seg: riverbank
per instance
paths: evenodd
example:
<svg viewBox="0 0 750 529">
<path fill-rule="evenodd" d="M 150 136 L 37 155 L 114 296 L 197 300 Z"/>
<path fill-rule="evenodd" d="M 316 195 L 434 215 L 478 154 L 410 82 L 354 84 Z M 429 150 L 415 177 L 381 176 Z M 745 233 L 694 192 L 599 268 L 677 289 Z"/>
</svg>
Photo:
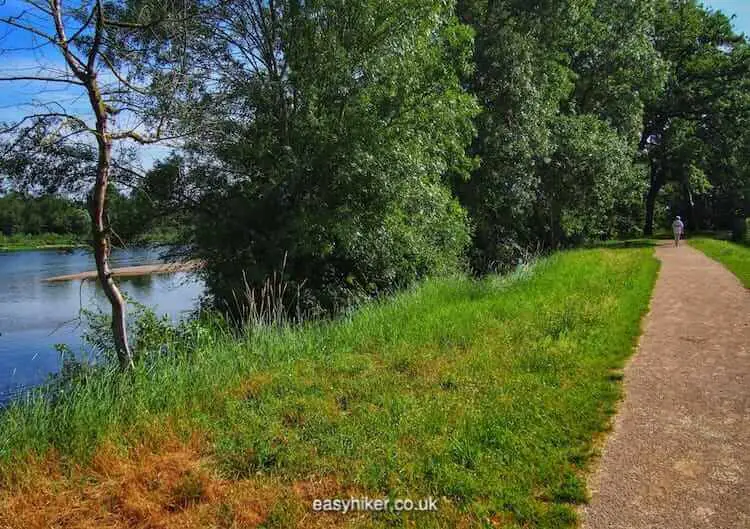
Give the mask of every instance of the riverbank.
<svg viewBox="0 0 750 529">
<path fill-rule="evenodd" d="M 88 246 L 87 245 L 86 239 L 72 235 L 46 234 L 37 235 L 19 234 L 18 235 L 8 236 L 0 235 L 0 252 L 22 251 L 43 250 L 69 250 Z"/>
<path fill-rule="evenodd" d="M 8 236 L 0 234 L 0 252 L 46 250 L 70 250 L 91 247 L 86 236 L 80 236 L 69 234 L 46 233 L 37 235 L 19 234 Z M 179 236 L 175 231 L 163 230 L 156 230 L 143 234 L 136 239 L 128 242 L 128 246 L 168 246 L 178 243 Z M 113 241 L 114 244 L 120 241 Z"/>
<path fill-rule="evenodd" d="M 40 397 L 10 407 L 0 418 L 0 520 L 27 529 L 59 524 L 63 512 L 65 526 L 263 527 L 320 527 L 413 525 L 426 528 L 501 525 L 547 528 L 574 527 L 575 505 L 586 499 L 584 474 L 594 449 L 593 438 L 606 428 L 621 390 L 619 370 L 633 351 L 658 267 L 651 248 L 572 251 L 556 255 L 512 276 L 475 281 L 461 278 L 430 281 L 410 291 L 364 307 L 340 321 L 309 324 L 302 328 L 258 329 L 239 338 L 215 322 L 188 323 L 178 331 L 158 333 L 151 323 L 140 362 L 130 377 L 85 369 L 51 401 Z M 350 497 L 438 498 L 438 512 L 330 514 L 313 512 L 312 499 Z"/>
<path fill-rule="evenodd" d="M 60 355 L 55 348 L 58 344 L 67 346 L 77 353 L 82 349 L 82 334 L 87 326 L 79 320 L 82 307 L 94 312 L 109 313 L 109 303 L 97 280 L 45 283 L 45 279 L 87 271 L 94 271 L 96 267 L 93 254 L 89 249 L 77 249 L 70 252 L 52 251 L 31 251 L 0 253 L 0 406 L 19 390 L 45 382 L 49 375 L 60 370 Z M 199 273 L 179 272 L 173 274 L 150 274 L 116 279 L 123 293 L 129 299 L 152 309 L 161 317 L 167 314 L 172 321 L 181 321 L 194 311 L 205 289 Z M 113 248 L 110 263 L 116 269 L 163 263 L 162 256 L 167 249 L 130 247 L 126 249 Z M 134 314 L 136 307 L 130 307 L 129 313 Z"/>
</svg>

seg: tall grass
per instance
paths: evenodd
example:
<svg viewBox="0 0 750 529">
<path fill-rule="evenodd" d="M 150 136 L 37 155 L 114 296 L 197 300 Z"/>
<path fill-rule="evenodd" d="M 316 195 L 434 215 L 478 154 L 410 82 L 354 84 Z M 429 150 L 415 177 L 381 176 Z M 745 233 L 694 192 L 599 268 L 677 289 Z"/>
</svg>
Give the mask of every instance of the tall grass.
<svg viewBox="0 0 750 529">
<path fill-rule="evenodd" d="M 746 288 L 750 288 L 750 244 L 744 244 L 706 238 L 698 238 L 689 240 L 690 244 L 704 253 L 711 258 L 719 262 L 725 266 L 736 275 Z"/>
<path fill-rule="evenodd" d="M 213 471 L 233 482 L 283 483 L 332 481 L 341 496 L 352 490 L 371 497 L 416 498 L 430 495 L 441 499 L 438 513 L 376 514 L 337 519 L 339 525 L 359 526 L 478 527 L 504 524 L 509 527 L 570 527 L 576 522 L 573 505 L 587 499 L 582 475 L 592 454 L 594 434 L 605 429 L 620 393 L 620 368 L 632 352 L 658 268 L 651 249 L 600 249 L 559 253 L 513 275 L 476 281 L 463 278 L 434 280 L 333 322 L 268 328 L 236 338 L 219 323 L 194 323 L 183 333 L 188 347 L 173 347 L 170 355 L 157 355 L 125 377 L 105 372 L 82 373 L 79 382 L 51 400 L 36 396 L 13 406 L 0 417 L 0 473 L 12 487 L 14 471 L 32 454 L 58 453 L 65 466 L 86 466 L 96 448 L 108 439 L 127 449 L 147 437 L 156 424 L 168 424 L 185 438 L 197 431 L 205 433 Z M 303 519 L 312 527 L 315 514 L 297 498 L 283 498 L 266 519 L 264 527 L 293 527 Z"/>
<path fill-rule="evenodd" d="M 283 279 L 285 274 L 287 258 L 286 253 L 278 271 L 274 271 L 259 287 L 253 287 L 248 281 L 244 271 L 241 290 L 233 292 L 235 306 L 234 311 L 238 316 L 240 326 L 250 330 L 298 324 L 308 319 L 301 309 L 300 298 L 304 283 L 300 283 L 294 293 L 288 291 L 289 284 Z"/>
</svg>

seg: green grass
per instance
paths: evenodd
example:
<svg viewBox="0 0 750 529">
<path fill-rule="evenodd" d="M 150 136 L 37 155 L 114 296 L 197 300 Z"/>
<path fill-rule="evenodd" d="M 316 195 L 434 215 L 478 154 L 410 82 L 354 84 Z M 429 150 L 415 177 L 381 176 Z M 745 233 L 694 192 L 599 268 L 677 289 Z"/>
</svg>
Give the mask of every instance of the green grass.
<svg viewBox="0 0 750 529">
<path fill-rule="evenodd" d="M 51 233 L 38 235 L 22 234 L 18 234 L 10 236 L 0 235 L 0 251 L 16 251 L 46 249 L 65 249 L 86 246 L 85 238 L 72 235 L 63 235 Z"/>
<path fill-rule="evenodd" d="M 151 424 L 172 424 L 185 438 L 195 431 L 205 432 L 214 469 L 230 480 L 265 480 L 288 483 L 313 476 L 334 478 L 343 491 L 356 490 L 371 497 L 416 498 L 441 497 L 438 513 L 389 514 L 343 517 L 353 527 L 492 527 L 501 520 L 509 527 L 561 528 L 575 526 L 575 505 L 586 500 L 585 471 L 594 451 L 594 436 L 605 430 L 621 393 L 621 368 L 633 350 L 659 266 L 649 248 L 580 250 L 553 255 L 524 273 L 475 281 L 464 279 L 434 280 L 387 300 L 364 307 L 341 321 L 310 325 L 303 329 L 265 330 L 236 340 L 217 329 L 195 325 L 187 334 L 195 353 L 189 358 L 164 358 L 125 377 L 94 375 L 59 396 L 55 406 L 38 399 L 12 407 L 0 419 L 0 477 L 18 467 L 25 456 L 55 449 L 68 464 L 85 465 L 96 446 L 106 438 L 119 440 L 124 449 L 147 434 Z M 297 523 L 300 516 L 314 517 L 309 505 L 291 508 L 287 497 L 274 507 L 264 527 L 286 527 Z"/>
<path fill-rule="evenodd" d="M 689 240 L 689 244 L 700 250 L 708 256 L 724 265 L 738 277 L 745 287 L 750 288 L 750 246 L 727 241 L 704 238 L 697 238 Z"/>
</svg>

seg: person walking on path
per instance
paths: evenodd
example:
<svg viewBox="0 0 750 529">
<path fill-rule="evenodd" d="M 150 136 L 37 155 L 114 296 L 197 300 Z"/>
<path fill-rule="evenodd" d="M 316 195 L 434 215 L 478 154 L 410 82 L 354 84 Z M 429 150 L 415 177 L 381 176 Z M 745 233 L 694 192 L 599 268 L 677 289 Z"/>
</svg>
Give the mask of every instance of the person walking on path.
<svg viewBox="0 0 750 529">
<path fill-rule="evenodd" d="M 676 252 L 666 240 L 656 248 L 656 256 L 662 263 L 638 351 L 624 370 L 624 399 L 619 407 L 611 435 L 605 444 L 597 473 L 590 478 L 591 503 L 581 508 L 582 529 L 750 529 L 750 336 L 750 293 L 732 273 L 697 250 L 685 245 Z"/>
<path fill-rule="evenodd" d="M 682 221 L 680 216 L 677 216 L 675 220 L 672 225 L 675 242 L 675 246 L 679 248 L 680 240 L 683 236 L 684 230 L 684 224 Z"/>
</svg>

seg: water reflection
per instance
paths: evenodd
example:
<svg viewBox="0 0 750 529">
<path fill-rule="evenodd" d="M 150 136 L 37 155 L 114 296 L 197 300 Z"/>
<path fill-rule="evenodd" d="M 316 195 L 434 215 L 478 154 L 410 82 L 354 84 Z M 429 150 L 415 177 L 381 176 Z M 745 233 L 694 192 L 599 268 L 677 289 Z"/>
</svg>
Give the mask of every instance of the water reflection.
<svg viewBox="0 0 750 529">
<path fill-rule="evenodd" d="M 77 250 L 70 254 L 50 251 L 0 253 L 0 401 L 14 388 L 41 383 L 59 367 L 59 358 L 53 344 L 63 343 L 75 350 L 82 350 L 80 322 L 76 320 L 81 308 L 107 310 L 108 305 L 101 289 L 94 280 L 46 283 L 41 280 L 51 277 L 94 270 L 93 256 L 87 251 Z M 122 278 L 118 281 L 126 295 L 138 302 L 151 307 L 159 314 L 167 314 L 175 320 L 185 316 L 193 309 L 203 291 L 203 284 L 189 273 Z M 160 263 L 159 250 L 130 249 L 113 251 L 113 267 Z"/>
<path fill-rule="evenodd" d="M 150 294 L 153 288 L 154 276 L 147 275 L 145 276 L 136 276 L 127 278 L 123 283 L 130 287 L 132 292 L 138 295 L 142 295 Z"/>
</svg>

